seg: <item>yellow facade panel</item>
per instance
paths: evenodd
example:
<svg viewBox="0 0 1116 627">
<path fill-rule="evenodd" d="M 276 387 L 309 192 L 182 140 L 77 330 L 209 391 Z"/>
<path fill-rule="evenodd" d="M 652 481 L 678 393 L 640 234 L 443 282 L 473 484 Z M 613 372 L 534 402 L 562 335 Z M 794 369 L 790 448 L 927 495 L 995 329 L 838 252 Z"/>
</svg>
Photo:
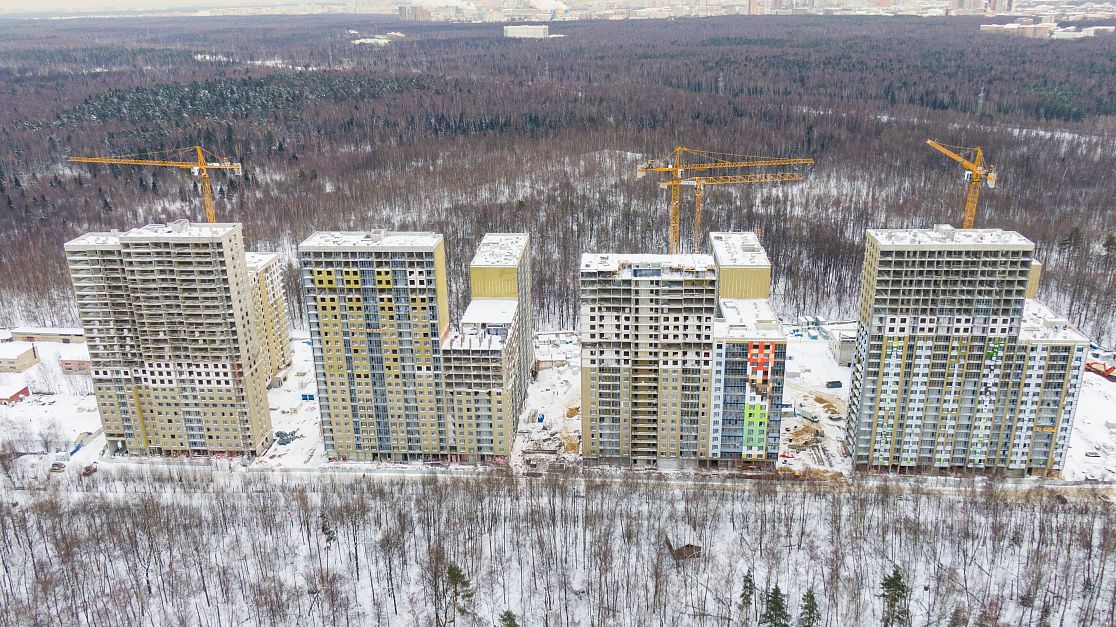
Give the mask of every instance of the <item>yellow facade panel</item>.
<svg viewBox="0 0 1116 627">
<path fill-rule="evenodd" d="M 470 266 L 470 280 L 473 298 L 498 298 L 513 299 L 518 296 L 518 279 L 516 267 Z"/>
<path fill-rule="evenodd" d="M 1040 282 L 1042 269 L 1042 265 L 1040 262 L 1032 260 L 1031 266 L 1025 294 L 1025 298 L 1029 299 L 1033 299 L 1037 297 L 1038 290 Z"/>
<path fill-rule="evenodd" d="M 719 293 L 719 298 L 758 299 L 765 299 L 770 297 L 771 269 L 768 265 L 762 267 L 740 268 L 720 268 L 718 277 Z"/>
<path fill-rule="evenodd" d="M 448 284 L 444 241 L 439 238 L 434 252 L 435 272 L 435 285 L 439 324 L 439 339 L 445 337 L 449 324 L 448 299 Z"/>
</svg>

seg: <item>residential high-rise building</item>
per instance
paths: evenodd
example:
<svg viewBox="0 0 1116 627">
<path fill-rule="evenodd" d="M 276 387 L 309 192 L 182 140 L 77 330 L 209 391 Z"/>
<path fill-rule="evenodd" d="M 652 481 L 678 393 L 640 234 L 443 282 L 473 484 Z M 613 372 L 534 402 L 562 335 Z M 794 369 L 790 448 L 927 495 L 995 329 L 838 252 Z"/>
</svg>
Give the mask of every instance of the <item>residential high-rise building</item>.
<svg viewBox="0 0 1116 627">
<path fill-rule="evenodd" d="M 525 341 L 520 331 L 517 300 L 512 299 L 473 300 L 466 310 L 459 326 L 448 333 L 442 345 L 446 410 L 452 429 L 452 449 L 458 461 L 501 461 L 510 455 L 519 416 L 525 396 L 525 389 L 521 376 L 519 344 Z"/>
<path fill-rule="evenodd" d="M 530 298 L 530 255 L 528 234 L 487 234 L 483 239 L 470 265 L 472 299 L 463 316 L 459 327 L 448 334 L 442 345 L 447 410 L 453 429 L 453 451 L 461 461 L 501 460 L 510 455 L 518 420 L 531 377 L 533 360 L 533 327 Z"/>
<path fill-rule="evenodd" d="M 778 454 L 786 337 L 767 299 L 770 285 L 770 264 L 753 233 L 711 233 L 713 255 L 582 255 L 580 275 L 580 328 L 582 340 L 582 448 L 585 461 L 663 467 L 773 463 Z"/>
<path fill-rule="evenodd" d="M 122 233 L 89 233 L 64 245 L 90 356 L 94 393 L 111 453 L 171 455 L 260 454 L 271 442 L 271 424 L 266 395 L 267 369 L 261 349 L 240 224 L 192 224 L 183 220 L 167 225 L 151 225 Z"/>
<path fill-rule="evenodd" d="M 263 351 L 269 385 L 273 387 L 281 383 L 282 376 L 293 360 L 287 316 L 287 299 L 283 288 L 282 270 L 278 254 L 247 252 L 245 258 L 252 288 L 257 321 L 260 328 L 260 343 Z"/>
<path fill-rule="evenodd" d="M 527 233 L 488 233 L 483 238 L 470 265 L 470 275 L 471 295 L 474 300 L 497 299 L 515 299 L 517 303 L 517 313 L 520 336 L 526 340 L 517 347 L 520 352 L 518 363 L 521 369 L 517 379 L 523 384 L 524 394 L 529 383 L 534 362 L 534 326 L 531 303 L 532 275 L 531 267 L 530 238 Z"/>
<path fill-rule="evenodd" d="M 1060 472 L 1075 412 L 1088 340 L 1067 323 L 1029 297 L 1036 288 L 1038 266 L 1033 261 L 1034 244 L 1017 233 L 993 229 L 956 229 L 942 224 L 932 229 L 869 230 L 861 289 L 858 340 L 853 372 L 847 436 L 856 469 L 931 471 L 967 469 L 1043 475 Z"/>
<path fill-rule="evenodd" d="M 718 316 L 714 326 L 714 349 L 710 454 L 713 459 L 772 463 L 778 458 L 781 432 L 781 411 L 786 355 L 786 335 L 769 302 L 771 275 L 770 261 L 754 233 L 747 232 L 729 233 L 710 233 L 710 241 L 717 270 Z"/>
<path fill-rule="evenodd" d="M 303 291 L 313 348 L 324 444 L 329 458 L 343 460 L 412 460 L 448 458 L 452 451 L 452 429 L 444 407 L 442 343 L 449 328 L 446 264 L 443 238 L 440 234 L 376 231 L 364 232 L 317 232 L 299 245 Z"/>
</svg>

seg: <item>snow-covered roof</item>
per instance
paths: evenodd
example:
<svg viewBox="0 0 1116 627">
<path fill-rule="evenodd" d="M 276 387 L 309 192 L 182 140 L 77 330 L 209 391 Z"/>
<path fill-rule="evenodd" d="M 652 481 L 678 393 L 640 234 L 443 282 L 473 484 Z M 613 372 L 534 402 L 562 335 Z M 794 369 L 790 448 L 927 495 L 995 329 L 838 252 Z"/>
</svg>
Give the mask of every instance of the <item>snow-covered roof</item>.
<svg viewBox="0 0 1116 627">
<path fill-rule="evenodd" d="M 9 360 L 15 360 L 34 348 L 33 344 L 29 342 L 5 342 L 0 344 L 0 359 Z"/>
<path fill-rule="evenodd" d="M 152 224 L 135 228 L 123 233 L 117 231 L 107 232 L 93 232 L 87 233 L 64 244 L 67 250 L 84 247 L 101 248 L 115 248 L 128 241 L 150 241 L 155 240 L 176 241 L 200 239 L 209 240 L 220 239 L 228 233 L 241 227 L 240 223 L 192 223 L 186 220 L 179 220 L 168 224 Z"/>
<path fill-rule="evenodd" d="M 381 250 L 386 251 L 431 250 L 442 241 L 442 234 L 430 232 L 394 232 L 381 229 L 377 230 L 353 232 L 341 231 L 317 231 L 299 245 L 299 250 L 327 251 L 343 248 L 368 251 Z"/>
<path fill-rule="evenodd" d="M 785 339 L 786 335 L 778 318 L 767 299 L 726 299 L 719 300 L 721 318 L 717 319 L 714 324 L 714 338 L 721 340 L 731 339 L 742 340 L 772 340 Z"/>
<path fill-rule="evenodd" d="M 87 343 L 77 343 L 75 344 L 56 344 L 56 348 L 55 352 L 60 360 L 89 361 L 90 357 Z"/>
<path fill-rule="evenodd" d="M 1049 308 L 1035 300 L 1029 298 L 1025 303 L 1019 339 L 1024 342 L 1056 342 L 1061 343 L 1088 344 L 1090 340 L 1071 325 L 1068 320 L 1053 313 Z"/>
<path fill-rule="evenodd" d="M 529 235 L 525 233 L 489 233 L 484 236 L 477 249 L 471 264 L 473 266 L 513 266 L 517 265 L 529 246 Z"/>
<path fill-rule="evenodd" d="M 245 255 L 246 264 L 249 271 L 256 272 L 262 270 L 272 263 L 278 260 L 279 256 L 277 253 L 253 252 L 246 252 Z"/>
<path fill-rule="evenodd" d="M 475 299 L 470 302 L 461 319 L 462 325 L 473 324 L 509 324 L 514 320 L 519 302 L 515 299 Z"/>
<path fill-rule="evenodd" d="M 19 335 L 66 336 L 70 337 L 83 335 L 83 329 L 79 327 L 75 328 L 51 327 L 16 327 L 11 330 L 11 333 Z"/>
<path fill-rule="evenodd" d="M 713 256 L 721 267 L 747 267 L 770 266 L 770 262 L 766 253 L 754 232 L 713 232 L 709 236 L 713 252 Z"/>
<path fill-rule="evenodd" d="M 596 254 L 586 253 L 582 255 L 580 269 L 584 272 L 617 272 L 624 268 L 630 268 L 634 266 L 649 267 L 659 267 L 664 269 L 702 271 L 715 269 L 714 258 L 710 255 L 692 254 L 680 255 L 658 254 Z"/>
<path fill-rule="evenodd" d="M 0 398 L 7 399 L 12 397 L 23 390 L 24 388 L 28 388 L 28 384 L 24 382 L 9 381 L 7 382 L 0 382 Z"/>
<path fill-rule="evenodd" d="M 179 239 L 208 239 L 221 238 L 230 232 L 241 228 L 239 223 L 195 223 L 184 220 L 179 220 L 168 224 L 152 224 L 132 229 L 121 235 L 121 241 L 132 240 L 146 241 L 150 240 Z"/>
<path fill-rule="evenodd" d="M 1035 244 L 1017 232 L 998 229 L 957 229 L 949 225 L 938 225 L 929 229 L 867 229 L 868 237 L 877 241 L 882 249 L 908 250 L 915 249 L 988 249 L 1033 250 Z"/>
</svg>

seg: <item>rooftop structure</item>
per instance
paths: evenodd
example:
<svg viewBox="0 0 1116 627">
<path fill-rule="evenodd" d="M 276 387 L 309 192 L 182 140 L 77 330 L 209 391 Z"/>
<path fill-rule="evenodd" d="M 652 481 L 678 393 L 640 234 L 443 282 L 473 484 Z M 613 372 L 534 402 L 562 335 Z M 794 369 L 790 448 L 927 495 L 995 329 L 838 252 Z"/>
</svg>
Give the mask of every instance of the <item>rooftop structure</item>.
<svg viewBox="0 0 1116 627">
<path fill-rule="evenodd" d="M 525 233 L 488 233 L 482 238 L 470 265 L 474 267 L 490 266 L 515 267 L 529 247 L 529 235 Z"/>
<path fill-rule="evenodd" d="M 34 350 L 34 346 L 31 342 L 17 341 L 0 343 L 0 360 L 14 360 Z"/>
<path fill-rule="evenodd" d="M 68 250 L 80 250 L 86 247 L 94 247 L 99 248 L 119 246 L 122 241 L 135 240 L 145 241 L 154 239 L 170 242 L 179 242 L 196 241 L 200 239 L 219 240 L 235 230 L 240 230 L 240 225 L 236 223 L 193 223 L 186 220 L 178 220 L 169 224 L 152 224 L 135 228 L 125 232 L 89 232 L 66 243 Z"/>
<path fill-rule="evenodd" d="M 977 249 L 1020 250 L 1030 251 L 1034 249 L 1034 244 L 1017 232 L 997 229 L 957 229 L 949 225 L 939 224 L 930 229 L 867 229 L 868 238 L 877 242 L 881 249 L 894 250 L 908 250 L 921 248 L 939 250 Z"/>
<path fill-rule="evenodd" d="M 771 263 L 756 234 L 752 232 L 712 232 L 709 237 L 718 276 L 718 298 L 723 299 L 766 299 L 770 297 L 771 275 Z"/>
<path fill-rule="evenodd" d="M 714 327 L 714 335 L 719 338 L 767 340 L 786 339 L 786 334 L 768 299 L 734 299 L 724 298 L 719 300 L 720 316 Z"/>
<path fill-rule="evenodd" d="M 1088 338 L 1078 331 L 1066 318 L 1054 314 L 1048 307 L 1033 299 L 1027 299 L 1025 303 L 1019 336 L 1020 342 L 1052 342 L 1089 343 Z"/>
<path fill-rule="evenodd" d="M 770 261 L 757 236 L 754 232 L 712 232 L 709 237 L 714 257 L 718 265 L 723 268 L 730 267 L 770 267 Z"/>
<path fill-rule="evenodd" d="M 299 250 L 304 252 L 331 251 L 340 248 L 346 248 L 356 251 L 394 251 L 399 252 L 417 249 L 431 249 L 442 243 L 442 235 L 430 232 L 394 232 L 381 229 L 376 230 L 353 232 L 329 231 L 316 232 L 299 245 Z"/>
<path fill-rule="evenodd" d="M 518 308 L 518 301 L 513 299 L 482 299 L 471 301 L 461 319 L 461 325 L 509 324 L 516 316 Z"/>
<path fill-rule="evenodd" d="M 594 254 L 586 253 L 582 255 L 580 267 L 581 271 L 610 272 L 618 272 L 625 269 L 629 270 L 634 266 L 644 266 L 683 271 L 710 271 L 715 269 L 715 263 L 712 256 L 699 254 L 683 255 L 655 254 Z"/>
<path fill-rule="evenodd" d="M 272 263 L 278 262 L 279 256 L 277 253 L 253 252 L 245 252 L 245 259 L 247 267 L 250 272 L 262 270 Z"/>
</svg>

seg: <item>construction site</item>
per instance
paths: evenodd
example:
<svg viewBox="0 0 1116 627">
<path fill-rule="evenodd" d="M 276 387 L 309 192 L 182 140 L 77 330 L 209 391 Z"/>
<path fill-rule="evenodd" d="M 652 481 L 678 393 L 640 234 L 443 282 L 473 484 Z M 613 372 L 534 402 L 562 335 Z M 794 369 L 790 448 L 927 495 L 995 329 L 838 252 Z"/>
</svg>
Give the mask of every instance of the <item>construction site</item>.
<svg viewBox="0 0 1116 627">
<path fill-rule="evenodd" d="M 264 466 L 286 467 L 333 462 L 491 464 L 531 474 L 603 466 L 700 471 L 782 472 L 800 476 L 844 475 L 853 472 L 966 472 L 1058 476 L 1065 470 L 1085 375 L 1115 381 L 1111 366 L 1070 323 L 1034 300 L 1042 273 L 1031 242 L 1017 233 L 975 228 L 980 190 L 995 186 L 997 173 L 979 148 L 958 148 L 927 139 L 928 145 L 961 165 L 966 189 L 959 228 L 869 230 L 858 320 L 831 323 L 811 316 L 783 322 L 770 302 L 773 269 L 758 232 L 713 232 L 703 242 L 702 218 L 704 187 L 804 181 L 814 159 L 721 153 L 683 147 L 636 167 L 668 192 L 667 253 L 585 253 L 580 270 L 580 329 L 569 332 L 535 332 L 531 300 L 531 243 L 527 234 L 488 234 L 468 266 L 472 298 L 456 326 L 449 321 L 447 263 L 440 233 L 372 231 L 316 233 L 300 245 L 301 287 L 310 329 L 306 340 L 288 341 L 277 256 L 243 252 L 236 225 L 217 224 L 210 170 L 240 174 L 243 166 L 197 147 L 173 154 L 70 158 L 71 162 L 179 168 L 198 178 L 206 222 L 148 226 L 128 233 L 92 233 L 67 244 L 107 454 L 209 456 L 246 455 Z M 182 337 L 174 355 L 161 353 L 156 337 Z M 212 416 L 200 410 L 210 395 L 223 401 Z M 976 393 L 967 373 L 981 372 Z"/>
</svg>

